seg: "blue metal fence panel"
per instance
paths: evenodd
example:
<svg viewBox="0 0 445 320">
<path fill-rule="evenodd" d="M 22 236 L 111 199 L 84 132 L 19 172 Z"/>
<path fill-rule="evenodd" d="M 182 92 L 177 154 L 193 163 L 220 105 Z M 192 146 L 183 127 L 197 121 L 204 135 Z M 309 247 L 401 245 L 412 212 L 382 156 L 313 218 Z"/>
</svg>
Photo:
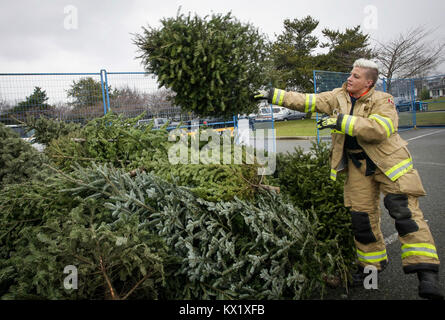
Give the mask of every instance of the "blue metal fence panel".
<svg viewBox="0 0 445 320">
<path fill-rule="evenodd" d="M 2 73 L 0 76 L 0 121 L 7 124 L 12 124 L 16 123 L 16 119 L 23 121 L 28 117 L 36 117 L 43 116 L 60 119 L 66 121 L 83 121 L 96 116 L 103 115 L 103 110 L 100 73 L 20 73 L 6 74 Z"/>
<path fill-rule="evenodd" d="M 399 115 L 399 128 L 427 127 L 432 126 L 445 126 L 445 75 L 430 76 L 430 77 L 407 79 L 379 79 L 375 89 L 390 93 L 394 97 L 394 101 Z M 314 70 L 314 92 L 318 93 L 332 90 L 341 86 L 350 73 L 343 73 L 326 71 Z M 317 129 L 317 138 L 319 134 Z"/>
<path fill-rule="evenodd" d="M 103 69 L 96 73 L 0 73 L 0 122 L 7 124 L 16 124 L 20 121 L 24 122 L 27 117 L 46 117 L 60 120 L 84 123 L 93 118 L 102 116 L 111 110 L 116 113 L 134 117 L 145 113 L 145 119 L 161 118 L 176 125 L 182 122 L 190 128 L 193 121 L 201 125 L 205 124 L 215 128 L 236 126 L 237 120 L 236 115 L 229 119 L 213 118 L 200 119 L 192 113 L 183 111 L 180 107 L 175 106 L 171 98 L 174 93 L 164 88 L 159 88 L 154 76 L 145 72 L 108 72 Z"/>
</svg>

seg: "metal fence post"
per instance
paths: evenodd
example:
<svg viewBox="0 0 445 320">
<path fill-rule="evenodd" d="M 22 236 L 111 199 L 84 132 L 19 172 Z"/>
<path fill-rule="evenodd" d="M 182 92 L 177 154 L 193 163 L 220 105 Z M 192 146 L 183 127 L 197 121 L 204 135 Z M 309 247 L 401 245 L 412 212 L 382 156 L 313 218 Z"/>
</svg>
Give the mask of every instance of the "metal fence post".
<svg viewBox="0 0 445 320">
<path fill-rule="evenodd" d="M 101 84 L 102 92 L 103 103 L 104 111 L 104 116 L 107 112 L 107 109 L 106 98 L 104 86 L 105 86 L 104 81 L 104 75 L 105 71 L 106 70 L 102 69 L 100 71 Z"/>
<path fill-rule="evenodd" d="M 109 94 L 108 85 L 108 81 L 107 74 L 106 70 L 104 70 L 105 78 L 105 90 L 106 94 L 107 108 L 107 112 L 111 111 L 110 104 Z"/>
<path fill-rule="evenodd" d="M 413 126 L 415 130 L 416 128 L 416 105 L 415 94 L 414 83 L 414 79 L 411 79 L 411 95 L 412 99 L 411 99 L 413 110 L 412 109 L 413 115 L 412 113 L 413 119 Z"/>
<path fill-rule="evenodd" d="M 316 81 L 316 72 L 317 71 L 313 70 L 314 88 L 314 94 L 318 93 L 317 92 Z M 320 142 L 320 139 L 319 130 L 317 126 L 316 127 L 317 142 L 317 146 Z M 318 122 L 318 112 L 316 112 L 316 122 Z"/>
</svg>

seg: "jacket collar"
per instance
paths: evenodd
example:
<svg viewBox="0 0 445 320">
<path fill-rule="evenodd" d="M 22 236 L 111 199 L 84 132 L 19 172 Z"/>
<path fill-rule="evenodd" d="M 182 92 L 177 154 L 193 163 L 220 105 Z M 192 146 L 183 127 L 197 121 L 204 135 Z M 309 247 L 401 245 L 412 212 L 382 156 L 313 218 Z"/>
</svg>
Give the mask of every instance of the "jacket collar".
<svg viewBox="0 0 445 320">
<path fill-rule="evenodd" d="M 372 96 L 375 90 L 375 86 L 373 86 L 366 94 L 358 98 L 360 99 L 357 100 L 365 100 Z M 346 88 L 347 86 L 347 82 L 345 81 L 342 86 L 343 91 L 347 98 L 350 100 L 350 96 Z"/>
</svg>

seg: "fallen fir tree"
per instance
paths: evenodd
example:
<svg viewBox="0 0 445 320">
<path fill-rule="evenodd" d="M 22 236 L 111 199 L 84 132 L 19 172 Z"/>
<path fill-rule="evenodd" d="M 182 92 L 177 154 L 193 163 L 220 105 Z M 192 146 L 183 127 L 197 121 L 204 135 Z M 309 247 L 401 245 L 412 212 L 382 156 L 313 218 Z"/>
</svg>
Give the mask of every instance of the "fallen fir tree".
<svg viewBox="0 0 445 320">
<path fill-rule="evenodd" d="M 258 175 L 258 170 L 261 166 L 255 159 L 247 164 L 246 157 L 246 148 L 243 146 L 241 164 L 235 164 L 233 160 L 230 164 L 223 164 L 224 153 L 223 140 L 220 140 L 219 162 L 209 164 L 200 162 L 196 164 L 190 162 L 183 164 L 172 164 L 169 158 L 169 150 L 177 141 L 169 141 L 169 133 L 166 129 L 166 125 L 158 130 L 154 130 L 152 125 L 138 127 L 137 122 L 143 115 L 133 118 L 128 118 L 110 112 L 105 116 L 92 120 L 84 127 L 52 140 L 45 150 L 45 154 L 50 158 L 54 166 L 66 172 L 71 172 L 73 164 L 78 163 L 85 167 L 89 166 L 93 163 L 108 163 L 118 168 L 124 168 L 129 171 L 139 169 L 151 172 L 171 182 L 175 181 L 178 185 L 190 187 L 200 197 L 210 201 L 232 200 L 234 196 L 244 199 L 252 199 L 259 185 L 268 185 L 268 177 Z M 230 141 L 231 148 L 229 156 L 233 157 L 234 142 L 232 137 Z M 206 147 L 207 141 L 199 141 L 199 151 Z M 188 146 L 192 145 L 191 139 L 200 139 L 196 136 L 188 136 Z M 191 159 L 192 148 L 188 148 L 188 159 Z"/>
<path fill-rule="evenodd" d="M 309 297 L 313 290 L 323 288 L 326 280 L 346 275 L 346 267 L 336 240 L 321 242 L 315 236 L 320 225 L 313 212 L 306 213 L 285 201 L 281 195 L 261 190 L 253 202 L 235 198 L 231 201 L 210 202 L 197 197 L 189 188 L 177 186 L 150 173 L 140 172 L 133 176 L 129 172 L 106 165 L 86 167 L 77 166 L 69 175 L 58 170 L 45 186 L 30 185 L 27 189 L 13 187 L 0 196 L 2 211 L 2 234 L 5 229 L 5 216 L 14 217 L 15 221 L 33 218 L 38 220 L 23 223 L 21 228 L 10 231 L 8 243 L 2 243 L 9 251 L 4 251 L 0 275 L 3 298 L 86 299 L 119 298 L 204 299 L 297 299 Z M 79 290 L 67 290 L 63 288 L 64 269 L 69 264 L 78 268 Z M 52 196 L 37 200 L 39 192 L 47 192 L 52 188 Z"/>
<path fill-rule="evenodd" d="M 19 135 L 11 129 L 0 123 L 0 189 L 2 189 L 5 185 L 27 181 L 37 175 L 44 176 L 43 167 L 43 163 L 47 162 L 46 158 L 25 141 L 21 139 Z"/>
</svg>

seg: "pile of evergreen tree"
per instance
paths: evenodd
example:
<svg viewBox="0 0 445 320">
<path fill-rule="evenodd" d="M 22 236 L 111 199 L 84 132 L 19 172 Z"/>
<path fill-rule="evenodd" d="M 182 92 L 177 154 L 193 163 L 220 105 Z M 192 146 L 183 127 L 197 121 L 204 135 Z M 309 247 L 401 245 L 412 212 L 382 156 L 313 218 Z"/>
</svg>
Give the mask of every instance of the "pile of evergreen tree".
<svg viewBox="0 0 445 320">
<path fill-rule="evenodd" d="M 43 174 L 16 181 L 8 180 L 0 195 L 0 296 L 5 299 L 227 299 L 299 299 L 322 293 L 325 284 L 346 279 L 350 262 L 346 249 L 350 243 L 342 235 L 348 233 L 347 212 L 338 210 L 343 197 L 336 197 L 341 191 L 341 182 L 330 182 L 327 168 L 328 148 L 323 144 L 307 158 L 300 151 L 278 159 L 276 177 L 262 177 L 257 175 L 258 164 L 172 165 L 168 162 L 168 149 L 174 142 L 168 140 L 168 132 L 164 129 L 141 128 L 136 126 L 138 118 L 128 119 L 110 113 L 77 129 L 50 141 L 41 162 L 35 168 L 48 170 Z M 78 273 L 78 289 L 67 289 L 64 285 L 67 275 L 64 271 L 67 266 L 76 266 Z M 267 182 L 281 188 L 280 194 L 257 187 Z M 21 138 L 5 144 L 12 150 L 23 148 Z M 31 149 L 24 148 L 14 156 L 20 157 Z M 330 197 L 324 195 L 323 188 L 332 193 Z"/>
<path fill-rule="evenodd" d="M 22 140 L 16 132 L 6 126 L 2 123 L 0 123 L 0 189 L 9 184 L 14 183 L 20 183 L 28 180 L 41 173 L 42 168 L 46 158 L 36 150 L 28 143 Z"/>
</svg>

